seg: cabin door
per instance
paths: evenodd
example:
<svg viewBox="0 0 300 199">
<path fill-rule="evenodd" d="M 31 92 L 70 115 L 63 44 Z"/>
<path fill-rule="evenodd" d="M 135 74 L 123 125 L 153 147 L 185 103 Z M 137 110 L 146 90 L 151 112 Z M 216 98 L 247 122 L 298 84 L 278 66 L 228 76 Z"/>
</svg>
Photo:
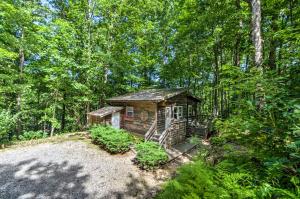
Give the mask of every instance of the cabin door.
<svg viewBox="0 0 300 199">
<path fill-rule="evenodd" d="M 168 128 L 171 123 L 172 116 L 171 107 L 166 107 L 165 110 L 165 129 Z"/>
<path fill-rule="evenodd" d="M 120 126 L 120 112 L 116 112 L 112 114 L 112 116 L 111 123 L 114 128 L 118 128 L 119 130 Z"/>
</svg>

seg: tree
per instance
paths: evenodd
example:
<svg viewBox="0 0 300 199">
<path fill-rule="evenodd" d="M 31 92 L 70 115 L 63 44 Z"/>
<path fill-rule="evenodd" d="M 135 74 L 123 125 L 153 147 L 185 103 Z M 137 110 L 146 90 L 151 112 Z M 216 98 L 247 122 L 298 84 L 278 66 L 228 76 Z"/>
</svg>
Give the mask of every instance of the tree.
<svg viewBox="0 0 300 199">
<path fill-rule="evenodd" d="M 253 42 L 255 49 L 255 56 L 254 61 L 255 59 L 255 64 L 257 67 L 261 67 L 263 59 L 263 53 L 262 49 L 263 49 L 262 43 L 261 26 L 261 4 L 260 0 L 251 0 L 252 18 L 252 32 Z"/>
</svg>

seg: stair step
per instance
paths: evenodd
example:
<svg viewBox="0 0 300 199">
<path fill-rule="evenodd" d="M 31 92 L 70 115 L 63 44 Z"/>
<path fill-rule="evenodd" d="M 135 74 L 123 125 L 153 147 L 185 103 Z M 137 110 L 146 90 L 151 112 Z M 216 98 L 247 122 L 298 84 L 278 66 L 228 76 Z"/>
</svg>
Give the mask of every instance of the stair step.
<svg viewBox="0 0 300 199">
<path fill-rule="evenodd" d="M 160 139 L 161 134 L 156 133 L 152 135 L 150 139 L 150 140 L 155 142 L 159 142 L 159 137 Z"/>
<path fill-rule="evenodd" d="M 152 138 L 151 141 L 158 142 L 159 140 L 159 138 Z"/>
</svg>

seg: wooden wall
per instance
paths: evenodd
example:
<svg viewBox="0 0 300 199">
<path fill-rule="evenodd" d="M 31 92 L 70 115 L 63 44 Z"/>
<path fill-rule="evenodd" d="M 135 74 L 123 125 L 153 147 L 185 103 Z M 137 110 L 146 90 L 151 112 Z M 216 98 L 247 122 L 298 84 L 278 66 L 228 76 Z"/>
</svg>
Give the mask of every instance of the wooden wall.
<svg viewBox="0 0 300 199">
<path fill-rule="evenodd" d="M 165 129 L 165 106 L 159 105 L 158 106 L 157 124 L 157 131 L 158 133 L 162 133 Z"/>
<path fill-rule="evenodd" d="M 136 133 L 143 134 L 143 135 L 148 131 L 155 120 L 156 116 L 156 104 L 151 102 L 111 102 L 109 103 L 113 106 L 124 106 L 124 107 L 128 106 L 132 106 L 134 110 L 134 116 L 130 118 L 126 116 L 126 110 L 121 111 L 121 128 L 123 128 L 129 131 L 135 132 Z"/>
<path fill-rule="evenodd" d="M 107 125 L 111 125 L 111 115 L 111 114 L 104 117 L 100 118 L 99 116 L 89 115 L 88 116 L 88 124 L 91 125 L 96 124 Z"/>
<path fill-rule="evenodd" d="M 187 96 L 187 94 L 186 93 L 182 93 L 182 94 L 175 96 L 163 102 L 160 102 L 158 105 L 158 116 L 157 129 L 158 133 L 162 133 L 165 129 L 165 107 L 168 106 L 172 107 L 177 106 L 183 106 L 183 119 L 185 119 L 187 121 L 189 120 L 188 111 L 188 105 L 192 105 L 196 116 L 193 117 L 196 117 L 197 115 L 197 103 L 198 103 L 194 98 Z M 186 127 L 188 127 L 188 122 L 187 122 Z"/>
</svg>

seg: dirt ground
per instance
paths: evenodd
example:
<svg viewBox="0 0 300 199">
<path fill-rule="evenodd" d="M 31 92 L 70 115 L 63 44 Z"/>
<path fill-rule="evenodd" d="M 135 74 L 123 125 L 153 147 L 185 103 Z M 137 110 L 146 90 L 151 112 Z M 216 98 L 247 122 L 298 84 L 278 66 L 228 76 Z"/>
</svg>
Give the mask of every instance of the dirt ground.
<svg viewBox="0 0 300 199">
<path fill-rule="evenodd" d="M 0 151 L 0 198 L 6 199 L 45 198 L 94 198 L 149 198 L 160 186 L 164 179 L 165 174 L 163 170 L 159 170 L 154 173 L 142 171 L 133 164 L 132 160 L 134 156 L 134 152 L 129 152 L 123 155 L 111 155 L 95 146 L 83 141 L 74 140 L 55 143 L 43 143 L 31 146 L 23 146 L 2 151 Z"/>
</svg>

